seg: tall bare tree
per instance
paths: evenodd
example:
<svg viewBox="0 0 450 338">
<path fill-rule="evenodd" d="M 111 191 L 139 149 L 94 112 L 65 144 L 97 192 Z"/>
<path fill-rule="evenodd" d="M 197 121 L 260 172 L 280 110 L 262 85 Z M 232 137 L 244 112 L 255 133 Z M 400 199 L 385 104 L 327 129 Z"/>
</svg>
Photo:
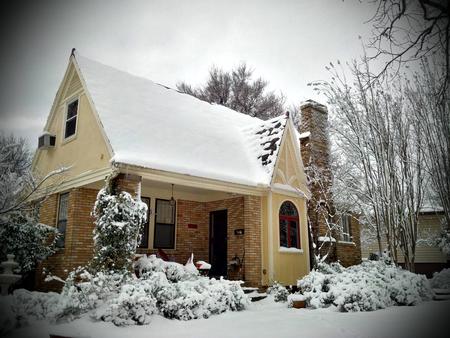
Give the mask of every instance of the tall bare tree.
<svg viewBox="0 0 450 338">
<path fill-rule="evenodd" d="M 419 130 L 420 121 L 410 114 L 411 109 L 404 97 L 404 90 L 401 79 L 373 78 L 367 62 L 361 67 L 354 63 L 350 68 L 353 73 L 352 82 L 348 81 L 340 70 L 332 64 L 330 70 L 333 80 L 329 83 L 325 82 L 315 83 L 327 97 L 334 113 L 333 130 L 336 142 L 346 161 L 351 164 L 346 173 L 347 177 L 337 177 L 337 186 L 343 185 L 349 195 L 353 195 L 366 219 L 370 221 L 375 231 L 380 251 L 382 250 L 382 241 L 386 242 L 391 257 L 397 262 L 397 249 L 399 249 L 405 258 L 406 265 L 410 270 L 414 270 L 415 250 L 417 239 L 418 217 L 423 201 L 423 192 L 426 175 L 423 167 L 424 157 Z"/>
<path fill-rule="evenodd" d="M 373 37 L 367 45 L 375 51 L 371 59 L 383 59 L 386 63 L 378 75 L 383 74 L 392 67 L 400 68 L 402 64 L 433 55 L 439 60 L 439 66 L 443 71 L 438 78 L 439 86 L 439 95 L 448 90 L 450 75 L 450 5 L 448 0 L 372 0 L 376 5 L 376 11 L 370 21 L 373 26 Z"/>
<path fill-rule="evenodd" d="M 195 88 L 184 82 L 177 83 L 177 89 L 182 92 L 192 95 L 207 102 L 220 104 L 245 114 L 263 119 L 266 119 L 280 115 L 284 112 L 285 97 L 282 94 L 278 95 L 275 92 L 267 90 L 268 82 L 261 78 L 253 79 L 253 71 L 244 63 L 229 72 L 223 70 L 217 67 L 212 67 L 209 72 L 209 76 L 205 85 Z"/>
<path fill-rule="evenodd" d="M 444 218 L 443 231 L 450 234 L 450 101 L 447 93 L 445 93 L 442 101 L 437 94 L 440 90 L 439 75 L 436 70 L 437 68 L 432 66 L 425 60 L 423 60 L 420 71 L 415 74 L 412 81 L 408 82 L 406 89 L 406 97 L 411 107 L 416 119 L 420 121 L 419 130 L 422 140 L 421 146 L 424 148 L 424 168 L 427 172 L 432 184 L 432 190 L 438 198 L 433 202 L 441 207 L 444 212 Z M 443 234 L 448 238 L 450 236 Z"/>
</svg>

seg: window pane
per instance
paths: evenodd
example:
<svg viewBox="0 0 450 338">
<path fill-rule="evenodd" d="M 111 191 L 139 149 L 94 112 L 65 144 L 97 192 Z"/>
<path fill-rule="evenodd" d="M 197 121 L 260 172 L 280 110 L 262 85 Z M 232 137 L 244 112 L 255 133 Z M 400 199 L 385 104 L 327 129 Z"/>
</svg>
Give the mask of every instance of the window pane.
<svg viewBox="0 0 450 338">
<path fill-rule="evenodd" d="M 280 215 L 289 216 L 297 216 L 298 214 L 297 210 L 293 203 L 287 201 L 283 203 L 280 208 Z"/>
<path fill-rule="evenodd" d="M 162 200 L 157 200 L 156 203 L 156 223 L 174 224 L 174 206 L 170 205 L 170 201 Z"/>
<path fill-rule="evenodd" d="M 60 234 L 60 236 L 56 242 L 56 246 L 59 248 L 64 248 L 65 244 L 65 240 L 66 224 L 67 223 L 64 219 L 64 221 L 59 221 L 57 227 L 58 230 Z"/>
<path fill-rule="evenodd" d="M 290 247 L 299 248 L 298 237 L 298 225 L 296 221 L 290 221 L 289 235 L 290 237 Z"/>
<path fill-rule="evenodd" d="M 155 230 L 154 247 L 157 248 L 173 248 L 174 246 L 174 232 L 175 226 L 172 224 L 155 224 Z"/>
<path fill-rule="evenodd" d="M 78 100 L 76 100 L 69 104 L 67 110 L 67 116 L 66 120 L 68 120 L 73 117 L 77 115 L 78 104 Z"/>
<path fill-rule="evenodd" d="M 60 236 L 56 243 L 56 247 L 63 248 L 65 244 L 65 236 L 67 220 L 68 211 L 68 207 L 69 193 L 59 194 L 59 198 L 58 215 L 57 228 L 60 234 Z"/>
<path fill-rule="evenodd" d="M 283 247 L 288 247 L 287 236 L 287 221 L 282 219 L 280 221 L 280 246 Z"/>
<path fill-rule="evenodd" d="M 67 138 L 75 134 L 76 128 L 76 118 L 73 118 L 67 121 L 66 122 L 65 134 L 65 138 Z"/>
<path fill-rule="evenodd" d="M 68 201 L 69 193 L 65 193 L 60 195 L 59 203 L 58 220 L 59 221 L 63 220 L 67 220 L 68 206 Z"/>
<path fill-rule="evenodd" d="M 341 239 L 344 241 L 349 241 L 351 240 L 350 231 L 350 215 L 344 215 L 341 217 L 342 235 Z"/>
</svg>

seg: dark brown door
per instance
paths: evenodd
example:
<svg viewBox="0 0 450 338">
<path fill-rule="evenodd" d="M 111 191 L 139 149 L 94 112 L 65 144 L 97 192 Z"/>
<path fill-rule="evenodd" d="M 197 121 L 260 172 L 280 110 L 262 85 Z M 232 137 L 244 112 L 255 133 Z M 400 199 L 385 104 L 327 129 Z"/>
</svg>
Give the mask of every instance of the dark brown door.
<svg viewBox="0 0 450 338">
<path fill-rule="evenodd" d="M 215 277 L 223 276 L 226 277 L 227 275 L 227 210 L 220 210 L 218 211 L 210 212 L 210 238 L 209 245 L 210 257 L 211 269 L 209 275 Z"/>
</svg>

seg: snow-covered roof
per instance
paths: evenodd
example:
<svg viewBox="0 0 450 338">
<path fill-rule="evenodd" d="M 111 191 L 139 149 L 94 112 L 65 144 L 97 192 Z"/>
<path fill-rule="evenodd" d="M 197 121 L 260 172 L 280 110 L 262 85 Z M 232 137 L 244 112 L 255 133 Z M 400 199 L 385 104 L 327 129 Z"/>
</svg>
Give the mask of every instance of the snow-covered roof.
<svg viewBox="0 0 450 338">
<path fill-rule="evenodd" d="M 144 78 L 132 75 L 97 62 L 75 53 L 75 60 L 113 151 L 113 162 L 225 181 L 253 186 L 270 184 L 275 163 L 287 119 L 285 115 L 266 121 L 240 113 L 220 105 L 211 104 Z"/>
</svg>

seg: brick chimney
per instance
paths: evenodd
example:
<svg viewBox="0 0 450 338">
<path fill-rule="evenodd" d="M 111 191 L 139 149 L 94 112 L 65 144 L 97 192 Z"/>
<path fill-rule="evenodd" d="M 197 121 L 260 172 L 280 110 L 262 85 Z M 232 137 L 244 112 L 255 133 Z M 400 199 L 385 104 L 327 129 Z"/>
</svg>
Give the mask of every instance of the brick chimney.
<svg viewBox="0 0 450 338">
<path fill-rule="evenodd" d="M 333 206 L 331 193 L 329 190 L 332 184 L 332 178 L 330 164 L 330 145 L 329 136 L 328 113 L 327 107 L 312 100 L 308 100 L 301 105 L 300 141 L 302 158 L 308 178 L 315 177 L 312 181 L 308 179 L 308 186 L 312 194 L 312 196 L 308 203 L 308 214 L 312 229 L 314 241 L 317 243 L 318 236 L 325 236 L 327 232 L 327 227 L 325 219 L 327 216 L 327 208 L 332 214 Z M 330 260 L 335 260 L 335 250 L 329 253 Z M 316 171 L 311 169 L 312 164 L 319 170 Z M 327 245 L 324 245 L 324 254 L 328 249 Z M 316 178 L 320 178 L 320 182 L 317 182 Z"/>
</svg>

